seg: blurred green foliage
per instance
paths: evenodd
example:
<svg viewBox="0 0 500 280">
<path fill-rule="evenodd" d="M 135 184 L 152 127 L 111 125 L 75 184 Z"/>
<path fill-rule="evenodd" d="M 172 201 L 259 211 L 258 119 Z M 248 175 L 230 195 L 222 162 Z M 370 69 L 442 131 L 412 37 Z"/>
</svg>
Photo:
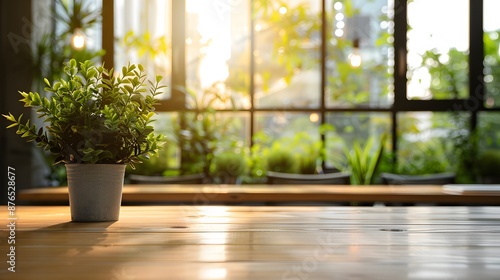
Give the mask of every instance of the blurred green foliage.
<svg viewBox="0 0 500 280">
<path fill-rule="evenodd" d="M 299 132 L 292 136 L 274 139 L 264 132 L 260 132 L 254 135 L 254 144 L 251 149 L 251 154 L 250 175 L 256 178 L 263 178 L 267 170 L 287 173 L 312 174 L 319 173 L 322 161 L 323 146 L 320 140 L 316 139 L 306 132 Z"/>
<path fill-rule="evenodd" d="M 237 183 L 239 178 L 244 175 L 247 171 L 247 158 L 244 153 L 226 152 L 222 152 L 216 154 L 212 163 L 211 173 L 215 183 L 233 184 Z"/>
<path fill-rule="evenodd" d="M 172 118 L 172 130 L 171 139 L 180 149 L 181 156 L 180 165 L 180 174 L 186 174 L 203 173 L 208 177 L 210 174 L 210 169 L 216 152 L 221 152 L 231 147 L 243 145 L 230 132 L 233 119 L 224 117 L 216 108 L 221 104 L 225 104 L 234 107 L 234 103 L 232 97 L 221 94 L 216 84 L 211 88 L 206 90 L 200 95 L 193 91 L 184 89 L 179 89 L 185 94 L 186 100 L 186 105 L 189 111 L 180 111 L 177 118 Z"/>
</svg>

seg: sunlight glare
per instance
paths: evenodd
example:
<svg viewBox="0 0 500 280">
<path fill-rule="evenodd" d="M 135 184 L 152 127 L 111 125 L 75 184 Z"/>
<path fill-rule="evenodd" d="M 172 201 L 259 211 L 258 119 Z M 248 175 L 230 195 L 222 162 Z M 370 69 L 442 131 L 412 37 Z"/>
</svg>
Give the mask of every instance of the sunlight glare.
<svg viewBox="0 0 500 280">
<path fill-rule="evenodd" d="M 203 45 L 203 53 L 199 58 L 199 63 L 198 74 L 200 81 L 201 88 L 207 88 L 217 82 L 226 80 L 229 75 L 229 71 L 227 62 L 231 57 L 231 12 L 229 11 L 221 14 L 206 2 L 202 1 L 186 1 L 186 11 L 194 15 L 199 20 L 196 29 L 201 37 L 201 42 Z"/>
<path fill-rule="evenodd" d="M 225 279 L 227 276 L 227 269 L 225 268 L 207 268 L 200 271 L 200 275 L 201 279 Z"/>
</svg>

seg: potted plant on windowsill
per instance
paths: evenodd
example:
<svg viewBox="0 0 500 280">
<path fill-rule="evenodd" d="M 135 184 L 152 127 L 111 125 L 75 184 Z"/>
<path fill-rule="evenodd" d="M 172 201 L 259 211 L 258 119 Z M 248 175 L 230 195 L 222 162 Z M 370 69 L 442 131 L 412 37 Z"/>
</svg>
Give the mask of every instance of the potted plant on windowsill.
<svg viewBox="0 0 500 280">
<path fill-rule="evenodd" d="M 22 123 L 22 115 L 17 118 L 10 113 L 3 116 L 13 123 L 7 128 L 17 127 L 16 133 L 30 142 L 35 141 L 38 147 L 48 150 L 56 156 L 55 164 L 64 163 L 67 171 L 71 216 L 73 221 L 109 221 L 118 220 L 121 201 L 125 168 L 157 154 L 164 136 L 155 134 L 151 124 L 157 101 L 156 97 L 163 86 L 160 86 L 161 76 L 157 76 L 155 81 L 149 81 L 149 92 L 147 88 L 146 75 L 141 65 L 131 65 L 122 68 L 121 76 L 115 76 L 113 70 L 93 65 L 89 60 L 78 64 L 75 60 L 71 60 L 63 67 L 67 77 L 51 83 L 45 78 L 46 91 L 52 94 L 49 98 L 42 97 L 36 92 L 20 92 L 25 107 L 34 107 L 38 117 L 48 124 L 45 128 L 36 126 L 29 121 Z"/>
<path fill-rule="evenodd" d="M 214 157 L 212 164 L 211 172 L 215 182 L 222 184 L 240 184 L 241 178 L 247 171 L 247 161 L 246 157 L 244 153 L 237 153 L 233 151 L 227 151 L 216 154 Z"/>
</svg>

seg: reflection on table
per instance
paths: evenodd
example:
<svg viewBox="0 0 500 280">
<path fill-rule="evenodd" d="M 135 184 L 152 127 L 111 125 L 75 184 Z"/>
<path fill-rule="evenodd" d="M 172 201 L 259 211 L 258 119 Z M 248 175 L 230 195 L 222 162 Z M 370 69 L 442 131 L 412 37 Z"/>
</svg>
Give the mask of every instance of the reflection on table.
<svg viewBox="0 0 500 280">
<path fill-rule="evenodd" d="M 0 272 L 0 279 L 235 279 L 497 279 L 500 274 L 500 207 L 291 207 L 203 206 L 186 204 L 179 206 L 123 206 L 120 221 L 105 223 L 72 223 L 68 206 L 23 206 L 16 208 L 15 252 L 16 260 L 16 273 L 6 271 L 6 252 L 1 258 L 4 267 Z M 4 253 L 10 230 L 4 226 L 0 231 L 0 239 Z M 0 215 L 7 217 L 7 208 L 0 209 Z"/>
</svg>

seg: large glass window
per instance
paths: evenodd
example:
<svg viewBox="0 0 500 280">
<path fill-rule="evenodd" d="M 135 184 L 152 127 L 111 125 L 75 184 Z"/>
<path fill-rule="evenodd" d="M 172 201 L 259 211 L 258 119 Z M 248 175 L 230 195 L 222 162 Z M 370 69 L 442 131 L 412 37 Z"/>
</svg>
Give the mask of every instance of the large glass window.
<svg viewBox="0 0 500 280">
<path fill-rule="evenodd" d="M 482 0 L 483 10 L 478 9 L 471 0 L 412 0 L 405 1 L 383 0 L 272 0 L 174 0 L 115 0 L 115 69 L 129 62 L 144 64 L 149 72 L 166 76 L 167 94 L 163 97 L 167 103 L 172 89 L 171 80 L 182 81 L 184 97 L 178 107 L 162 107 L 162 110 L 175 111 L 167 119 L 177 126 L 169 126 L 184 133 L 186 129 L 193 129 L 190 137 L 198 133 L 200 138 L 214 135 L 198 129 L 215 129 L 218 125 L 227 124 L 221 135 L 230 141 L 212 141 L 212 151 L 238 147 L 260 156 L 260 161 L 274 146 L 293 147 L 303 150 L 309 145 L 325 160 L 324 167 L 344 167 L 339 158 L 356 143 L 363 146 L 370 139 L 385 139 L 384 168 L 401 173 L 433 173 L 443 171 L 468 170 L 473 156 L 474 128 L 478 128 L 478 133 L 487 134 L 482 146 L 495 146 L 494 121 L 500 100 L 500 23 L 495 13 L 500 7 L 497 0 Z M 264 162 L 252 162 L 254 175 L 262 176 L 265 166 Z M 480 18 L 482 12 L 483 29 L 469 18 Z M 175 154 L 183 161 L 182 142 Z M 167 126 L 163 112 L 157 124 Z M 172 53 L 172 49 L 186 50 L 183 56 Z M 484 93 L 486 109 L 479 103 Z M 185 14 L 171 11 L 183 7 Z M 210 121 L 212 127 L 199 128 Z M 201 147 L 193 141 L 193 149 Z M 183 28 L 178 36 L 176 28 Z M 477 40 L 480 34 L 485 40 Z"/>
</svg>

